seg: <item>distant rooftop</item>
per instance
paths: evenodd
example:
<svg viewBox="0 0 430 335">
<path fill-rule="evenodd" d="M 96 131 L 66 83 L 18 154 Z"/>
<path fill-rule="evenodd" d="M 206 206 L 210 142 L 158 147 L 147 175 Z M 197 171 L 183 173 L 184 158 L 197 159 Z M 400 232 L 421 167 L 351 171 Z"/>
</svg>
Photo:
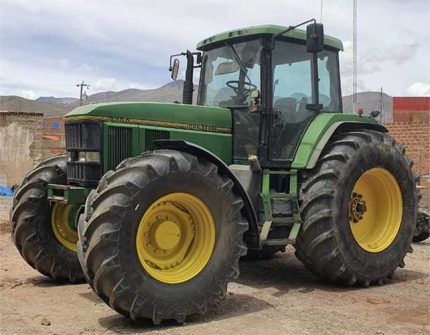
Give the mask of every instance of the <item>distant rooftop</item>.
<svg viewBox="0 0 430 335">
<path fill-rule="evenodd" d="M 0 110 L 1 115 L 2 114 L 11 115 L 28 116 L 43 116 L 43 113 L 33 112 L 11 112 L 4 110 Z"/>
</svg>

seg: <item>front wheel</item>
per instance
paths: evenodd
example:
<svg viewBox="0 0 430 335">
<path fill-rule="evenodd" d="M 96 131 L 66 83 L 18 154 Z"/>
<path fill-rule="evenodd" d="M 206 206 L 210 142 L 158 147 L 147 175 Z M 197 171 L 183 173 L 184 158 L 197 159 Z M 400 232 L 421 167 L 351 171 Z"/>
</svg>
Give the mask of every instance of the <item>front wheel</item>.
<svg viewBox="0 0 430 335">
<path fill-rule="evenodd" d="M 412 250 L 410 246 L 413 237 L 416 217 L 417 197 L 415 182 L 411 170 L 412 163 L 404 154 L 404 150 L 388 135 L 368 130 L 339 134 L 328 144 L 307 180 L 302 183 L 300 194 L 301 212 L 304 222 L 299 233 L 296 245 L 296 256 L 312 271 L 324 278 L 350 285 L 357 284 L 367 286 L 373 283 L 382 283 L 391 276 L 396 268 L 404 266 L 404 258 L 407 252 Z"/>
<path fill-rule="evenodd" d="M 82 210 L 80 205 L 57 203 L 53 204 L 47 199 L 48 187 L 49 183 L 66 185 L 66 156 L 57 156 L 43 162 L 27 175 L 14 197 L 10 220 L 12 236 L 14 242 L 18 250 L 26 262 L 41 273 L 58 281 L 69 281 L 73 283 L 81 282 L 84 278 L 76 253 L 77 229 L 76 231 L 77 219 Z"/>
<path fill-rule="evenodd" d="M 241 213 L 243 202 L 234 192 L 232 181 L 219 173 L 215 165 L 191 155 L 171 150 L 161 150 L 124 161 L 115 172 L 108 172 L 102 179 L 98 188 L 89 195 L 86 206 L 85 220 L 79 223 L 78 255 L 90 285 L 99 296 L 116 311 L 132 319 L 151 318 L 156 325 L 164 319 L 175 319 L 182 323 L 187 315 L 203 312 L 225 294 L 228 281 L 237 277 L 239 273 L 238 260 L 246 251 L 242 236 L 248 225 Z"/>
<path fill-rule="evenodd" d="M 423 211 L 419 210 L 417 216 L 417 221 L 414 235 L 413 242 L 418 243 L 423 241 L 429 238 L 430 236 L 430 215 Z"/>
</svg>

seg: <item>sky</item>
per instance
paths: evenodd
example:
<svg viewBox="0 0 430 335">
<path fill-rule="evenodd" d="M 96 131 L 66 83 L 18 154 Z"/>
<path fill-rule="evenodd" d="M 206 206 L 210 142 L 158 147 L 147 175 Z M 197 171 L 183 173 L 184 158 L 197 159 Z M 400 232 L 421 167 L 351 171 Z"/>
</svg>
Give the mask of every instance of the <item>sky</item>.
<svg viewBox="0 0 430 335">
<path fill-rule="evenodd" d="M 196 43 L 204 38 L 226 30 L 261 24 L 293 25 L 313 17 L 321 21 L 321 0 L 249 0 L 245 1 L 213 0 L 152 1 L 144 0 L 61 0 L 0 0 L 0 95 L 16 95 L 32 99 L 42 96 L 75 97 L 80 93 L 76 85 L 83 80 L 91 85 L 88 94 L 109 90 L 116 91 L 131 88 L 148 89 L 162 86 L 171 80 L 168 70 L 169 56 L 187 49 L 194 50 Z M 393 96 L 430 96 L 430 28 L 430 0 L 358 0 L 358 91 L 379 91 L 382 87 L 384 92 Z M 337 37 L 343 41 L 345 50 L 341 54 L 341 76 L 343 95 L 352 94 L 352 0 L 323 0 L 322 20 L 326 34 Z"/>
</svg>

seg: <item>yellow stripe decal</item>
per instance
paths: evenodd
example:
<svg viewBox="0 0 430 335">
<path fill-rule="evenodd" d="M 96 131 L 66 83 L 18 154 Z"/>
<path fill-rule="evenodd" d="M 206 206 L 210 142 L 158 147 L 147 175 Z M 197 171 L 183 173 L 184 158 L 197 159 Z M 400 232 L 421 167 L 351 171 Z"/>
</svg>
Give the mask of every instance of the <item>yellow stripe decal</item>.
<svg viewBox="0 0 430 335">
<path fill-rule="evenodd" d="M 129 118 L 118 117 L 98 116 L 87 116 L 72 116 L 66 118 L 66 123 L 69 121 L 82 121 L 86 120 L 119 123 L 144 125 L 158 127 L 177 128 L 179 129 L 194 130 L 211 132 L 224 133 L 231 133 L 231 129 L 229 128 L 212 126 L 195 124 L 184 123 L 163 121 L 148 120 Z"/>
</svg>

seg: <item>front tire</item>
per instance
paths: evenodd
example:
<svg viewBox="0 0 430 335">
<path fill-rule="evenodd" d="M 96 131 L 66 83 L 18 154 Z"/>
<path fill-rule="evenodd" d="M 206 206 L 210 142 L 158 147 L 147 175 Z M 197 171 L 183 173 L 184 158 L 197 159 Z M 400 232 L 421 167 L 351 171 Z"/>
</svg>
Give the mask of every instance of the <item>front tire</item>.
<svg viewBox="0 0 430 335">
<path fill-rule="evenodd" d="M 323 152 L 316 166 L 302 185 L 300 193 L 301 212 L 304 222 L 299 233 L 296 245 L 296 256 L 312 271 L 323 278 L 349 285 L 357 284 L 367 286 L 374 282 L 380 284 L 392 276 L 397 267 L 404 267 L 404 258 L 407 252 L 412 252 L 410 245 L 413 237 L 416 217 L 417 195 L 415 183 L 411 170 L 412 163 L 404 154 L 404 149 L 386 134 L 368 130 L 363 130 L 341 134 L 331 140 Z"/>
<path fill-rule="evenodd" d="M 79 208 L 73 205 L 65 205 L 57 203 L 52 206 L 47 198 L 48 183 L 52 183 L 66 185 L 66 156 L 57 156 L 41 163 L 25 177 L 20 187 L 15 194 L 10 219 L 12 238 L 18 250 L 26 262 L 41 273 L 57 281 L 68 281 L 72 283 L 77 283 L 85 280 L 76 253 L 77 232 L 69 226 L 67 219 L 73 214 L 79 215 Z"/>
<path fill-rule="evenodd" d="M 85 217 L 79 224 L 78 255 L 90 285 L 101 298 L 116 311 L 132 319 L 151 318 L 156 325 L 165 319 L 175 319 L 179 322 L 184 322 L 186 316 L 197 313 L 202 314 L 225 294 L 228 281 L 237 277 L 239 273 L 238 260 L 247 251 L 242 236 L 248 225 L 241 213 L 243 202 L 234 192 L 232 181 L 219 173 L 215 165 L 192 155 L 170 150 L 160 150 L 127 160 L 120 164 L 115 172 L 110 171 L 102 179 L 97 190 L 93 191 L 87 199 Z"/>
<path fill-rule="evenodd" d="M 429 238 L 430 236 L 430 215 L 423 211 L 419 210 L 418 210 L 416 227 L 414 235 L 413 242 L 418 243 L 423 241 Z"/>
</svg>

